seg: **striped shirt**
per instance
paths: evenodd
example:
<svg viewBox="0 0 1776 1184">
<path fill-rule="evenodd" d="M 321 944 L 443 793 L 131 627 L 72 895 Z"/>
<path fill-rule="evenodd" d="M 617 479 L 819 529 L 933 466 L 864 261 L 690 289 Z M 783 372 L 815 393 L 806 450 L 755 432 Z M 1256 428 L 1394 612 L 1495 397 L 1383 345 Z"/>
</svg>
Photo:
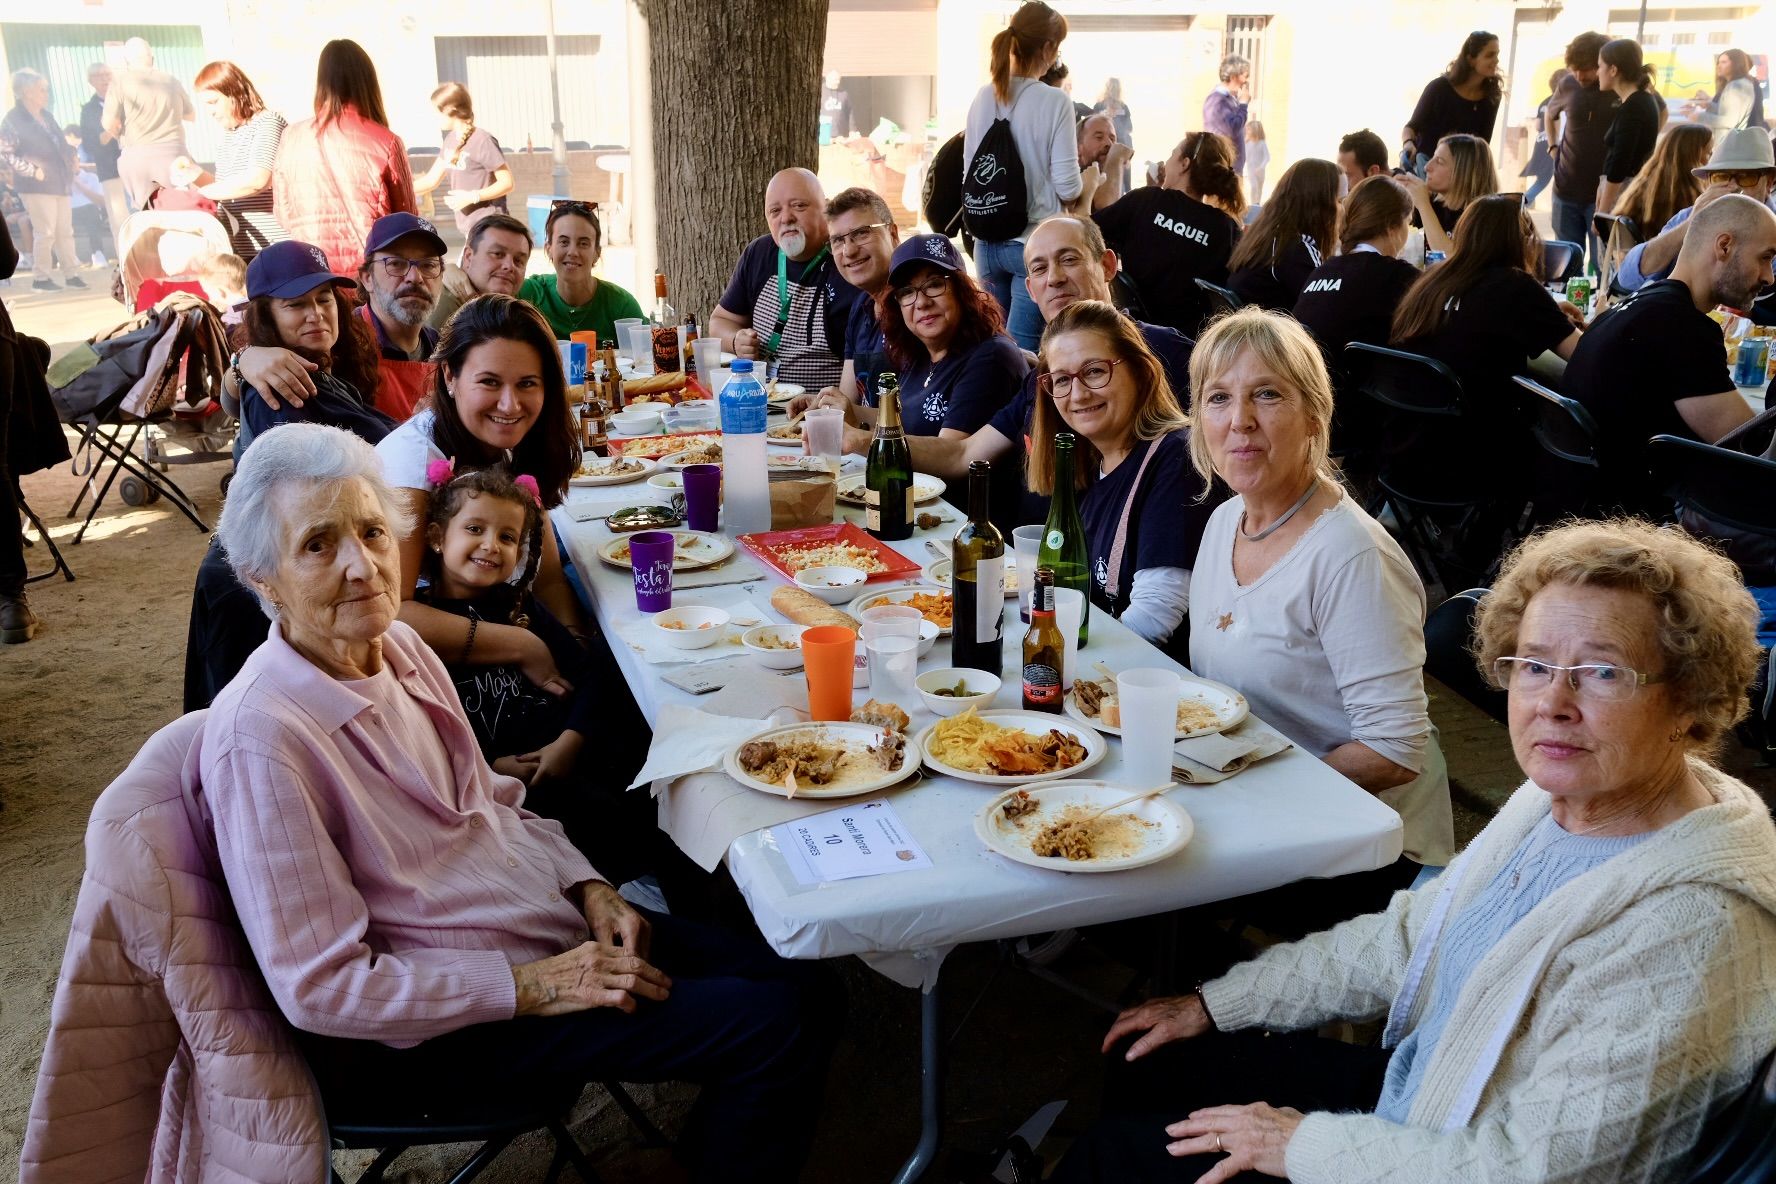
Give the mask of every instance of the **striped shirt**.
<svg viewBox="0 0 1776 1184">
<path fill-rule="evenodd" d="M 262 168 L 269 172 L 274 168 L 286 121 L 277 111 L 263 109 L 246 122 L 223 133 L 218 149 L 215 174 L 219 181 L 227 182 Z M 265 186 L 254 194 L 218 203 L 236 219 L 231 239 L 234 254 L 249 261 L 268 244 L 285 240 L 288 236 L 273 215 L 273 191 L 269 176 Z"/>
</svg>

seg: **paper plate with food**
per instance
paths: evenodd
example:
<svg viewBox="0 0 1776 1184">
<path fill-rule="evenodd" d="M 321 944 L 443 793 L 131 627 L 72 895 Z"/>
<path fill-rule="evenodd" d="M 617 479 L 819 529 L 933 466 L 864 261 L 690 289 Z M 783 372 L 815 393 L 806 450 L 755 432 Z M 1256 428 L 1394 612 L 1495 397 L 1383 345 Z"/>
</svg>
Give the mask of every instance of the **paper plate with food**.
<svg viewBox="0 0 1776 1184">
<path fill-rule="evenodd" d="M 926 765 L 938 772 L 979 783 L 1004 785 L 1053 780 L 1072 776 L 1100 762 L 1107 753 L 1107 742 L 1092 728 L 1052 714 L 1011 709 L 977 711 L 972 707 L 958 715 L 937 721 L 920 732 L 916 740 Z"/>
<path fill-rule="evenodd" d="M 680 470 L 691 465 L 706 464 L 720 465 L 722 461 L 722 446 L 718 437 L 661 457 L 659 463 L 661 468 L 671 470 Z"/>
<path fill-rule="evenodd" d="M 940 636 L 949 636 L 952 630 L 954 608 L 952 595 L 948 590 L 932 584 L 915 584 L 902 587 L 864 593 L 850 602 L 846 609 L 852 616 L 861 618 L 861 614 L 868 609 L 884 605 L 906 605 L 917 609 L 925 619 L 940 627 Z"/>
<path fill-rule="evenodd" d="M 835 485 L 835 499 L 842 503 L 860 507 L 866 505 L 865 490 L 866 474 L 853 474 L 840 479 Z M 930 502 L 942 496 L 947 487 L 943 479 L 929 474 L 915 473 L 913 479 L 913 490 L 915 502 L 921 504 Z"/>
<path fill-rule="evenodd" d="M 724 770 L 742 785 L 780 797 L 817 799 L 854 797 L 887 788 L 907 778 L 917 769 L 917 755 L 909 755 L 904 730 L 908 716 L 896 706 L 870 700 L 846 722 L 800 723 L 768 728 L 731 749 L 724 761 Z"/>
<path fill-rule="evenodd" d="M 1176 738 L 1183 739 L 1223 732 L 1244 721 L 1249 713 L 1249 705 L 1242 694 L 1222 684 L 1182 673 L 1176 723 Z M 1120 706 L 1114 676 L 1101 671 L 1098 680 L 1077 679 L 1065 696 L 1064 711 L 1070 717 L 1108 734 L 1121 736 Z"/>
<path fill-rule="evenodd" d="M 1065 781 L 1017 787 L 995 798 L 975 817 L 975 833 L 989 848 L 1017 862 L 1044 869 L 1074 872 L 1108 872 L 1140 867 L 1168 858 L 1187 845 L 1193 836 L 1194 822 L 1185 810 L 1162 796 L 1146 798 L 1119 806 L 1096 817 L 1091 816 L 1130 796 L 1135 790 L 1099 781 Z"/>
<path fill-rule="evenodd" d="M 936 560 L 923 569 L 924 578 L 932 583 L 947 589 L 951 586 L 953 575 L 953 560 L 947 558 Z M 1019 570 L 1013 563 L 1007 563 L 1003 569 L 1004 575 L 1004 595 L 1008 598 L 1017 596 L 1019 592 Z"/>
<path fill-rule="evenodd" d="M 729 557 L 734 551 L 734 544 L 728 539 L 718 534 L 689 530 L 670 531 L 675 539 L 673 570 L 689 570 L 711 566 Z M 631 536 L 626 535 L 608 540 L 598 548 L 599 558 L 612 565 L 632 569 L 633 563 L 630 551 Z"/>
<path fill-rule="evenodd" d="M 609 457 L 585 454 L 577 472 L 570 480 L 571 486 L 584 487 L 622 484 L 642 479 L 653 472 L 656 467 L 655 462 L 646 458 L 621 456 Z"/>
</svg>

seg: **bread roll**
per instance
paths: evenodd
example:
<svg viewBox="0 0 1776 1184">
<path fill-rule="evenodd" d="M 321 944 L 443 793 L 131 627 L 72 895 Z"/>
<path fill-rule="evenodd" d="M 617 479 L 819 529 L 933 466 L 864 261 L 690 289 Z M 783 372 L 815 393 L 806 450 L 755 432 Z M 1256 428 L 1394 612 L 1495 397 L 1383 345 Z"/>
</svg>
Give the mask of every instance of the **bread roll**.
<svg viewBox="0 0 1776 1184">
<path fill-rule="evenodd" d="M 623 384 L 625 399 L 680 390 L 685 386 L 686 377 L 684 371 L 675 371 L 632 378 L 625 378 Z"/>
<path fill-rule="evenodd" d="M 771 595 L 771 606 L 792 622 L 808 626 L 835 625 L 857 630 L 860 625 L 856 619 L 799 587 L 785 585 L 777 588 Z"/>
</svg>

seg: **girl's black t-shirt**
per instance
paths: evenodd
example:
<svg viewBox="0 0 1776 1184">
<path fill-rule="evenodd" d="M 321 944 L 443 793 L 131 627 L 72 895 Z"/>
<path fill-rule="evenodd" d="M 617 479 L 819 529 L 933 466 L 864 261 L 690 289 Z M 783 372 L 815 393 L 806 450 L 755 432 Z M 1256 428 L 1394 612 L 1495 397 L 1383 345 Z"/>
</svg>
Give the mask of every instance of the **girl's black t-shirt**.
<svg viewBox="0 0 1776 1184">
<path fill-rule="evenodd" d="M 1134 283 L 1145 318 L 1195 337 L 1209 310 L 1195 279 L 1225 286 L 1228 278 L 1227 264 L 1242 230 L 1227 213 L 1178 191 L 1144 185 L 1092 215 L 1110 247 L 1118 252 L 1123 269 Z"/>
<path fill-rule="evenodd" d="M 1312 273 L 1293 309 L 1293 316 L 1312 333 L 1334 365 L 1346 345 L 1355 342 L 1385 346 L 1390 342 L 1392 320 L 1401 300 L 1420 274 L 1410 263 L 1374 251 L 1366 250 L 1330 258 Z"/>
<path fill-rule="evenodd" d="M 1613 183 L 1622 183 L 1639 173 L 1651 156 L 1657 142 L 1659 109 L 1658 102 L 1648 90 L 1632 93 L 1615 111 L 1608 130 L 1604 136 L 1605 153 L 1602 176 Z"/>
<path fill-rule="evenodd" d="M 1292 309 L 1311 275 L 1323 262 L 1319 246 L 1310 236 L 1302 235 L 1298 240 L 1283 245 L 1271 264 L 1244 268 L 1231 274 L 1227 286 L 1246 304 L 1274 311 L 1286 312 Z"/>
</svg>

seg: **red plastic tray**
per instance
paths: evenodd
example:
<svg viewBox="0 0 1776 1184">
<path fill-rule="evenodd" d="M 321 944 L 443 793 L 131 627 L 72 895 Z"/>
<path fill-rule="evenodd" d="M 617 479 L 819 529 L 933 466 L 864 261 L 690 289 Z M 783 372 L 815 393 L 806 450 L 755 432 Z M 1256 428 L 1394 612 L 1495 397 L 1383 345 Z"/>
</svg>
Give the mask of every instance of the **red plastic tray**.
<svg viewBox="0 0 1776 1184">
<path fill-rule="evenodd" d="M 904 578 L 920 572 L 921 566 L 850 522 L 791 530 L 738 535 L 738 541 L 771 568 L 793 581 L 794 573 L 782 552 L 800 546 L 838 542 L 851 544 L 874 552 L 886 566 L 885 570 L 868 574 L 866 582 Z"/>
</svg>

